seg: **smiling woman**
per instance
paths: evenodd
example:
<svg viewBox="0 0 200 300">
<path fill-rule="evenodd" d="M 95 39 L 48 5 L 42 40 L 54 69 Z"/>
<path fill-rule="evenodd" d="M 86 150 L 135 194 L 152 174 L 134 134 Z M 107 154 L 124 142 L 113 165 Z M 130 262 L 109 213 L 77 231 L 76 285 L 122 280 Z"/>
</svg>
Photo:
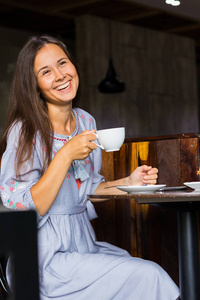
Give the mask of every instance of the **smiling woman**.
<svg viewBox="0 0 200 300">
<path fill-rule="evenodd" d="M 10 99 L 8 121 L 0 143 L 1 169 L 0 191 L 3 204 L 13 209 L 33 209 L 37 212 L 38 228 L 39 272 L 40 282 L 40 299 L 65 300 L 82 299 L 108 300 L 112 299 L 121 300 L 139 300 L 143 299 L 162 300 L 176 300 L 179 295 L 179 289 L 164 270 L 158 265 L 152 262 L 132 257 L 124 250 L 110 244 L 97 241 L 90 220 L 97 216 L 92 204 L 88 199 L 88 194 L 104 190 L 105 187 L 121 185 L 139 185 L 156 183 L 158 170 L 146 165 L 136 168 L 129 176 L 118 180 L 107 182 L 100 173 L 102 160 L 101 150 L 94 141 L 96 140 L 96 121 L 90 114 L 76 106 L 79 78 L 75 65 L 72 61 L 66 47 L 59 41 L 51 37 L 43 36 L 31 38 L 20 52 L 17 62 Z M 12 275 L 9 261 L 7 278 L 11 285 Z M 115 192 L 119 192 L 118 188 L 114 188 Z"/>
</svg>

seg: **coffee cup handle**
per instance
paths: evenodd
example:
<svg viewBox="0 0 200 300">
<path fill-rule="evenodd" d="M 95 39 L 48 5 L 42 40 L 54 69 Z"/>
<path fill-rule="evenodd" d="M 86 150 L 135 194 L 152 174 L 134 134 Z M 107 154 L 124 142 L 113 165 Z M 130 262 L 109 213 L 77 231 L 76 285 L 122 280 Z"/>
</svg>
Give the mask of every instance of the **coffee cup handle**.
<svg viewBox="0 0 200 300">
<path fill-rule="evenodd" d="M 98 146 L 98 147 L 104 150 L 105 150 L 103 146 L 99 144 L 94 143 Z M 98 135 L 95 133 L 93 133 L 96 137 L 98 140 Z"/>
<path fill-rule="evenodd" d="M 103 145 L 98 144 L 96 144 L 98 147 L 104 150 L 106 149 L 102 146 Z"/>
</svg>

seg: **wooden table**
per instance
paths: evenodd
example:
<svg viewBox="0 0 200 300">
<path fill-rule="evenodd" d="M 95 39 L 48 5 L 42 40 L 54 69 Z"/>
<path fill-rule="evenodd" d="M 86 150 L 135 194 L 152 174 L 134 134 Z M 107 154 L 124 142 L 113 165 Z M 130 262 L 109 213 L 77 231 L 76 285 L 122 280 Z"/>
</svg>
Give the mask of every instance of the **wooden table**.
<svg viewBox="0 0 200 300">
<path fill-rule="evenodd" d="M 181 300 L 200 300 L 200 275 L 199 252 L 199 243 L 198 220 L 198 212 L 200 209 L 200 193 L 189 190 L 185 192 L 176 191 L 178 192 L 160 192 L 145 194 L 138 194 L 130 195 L 126 194 L 122 195 L 99 195 L 95 194 L 89 195 L 91 200 L 104 199 L 135 199 L 138 204 L 148 204 L 164 208 L 165 209 L 177 211 L 178 221 L 178 243 L 179 265 L 179 280 L 181 295 Z"/>
</svg>

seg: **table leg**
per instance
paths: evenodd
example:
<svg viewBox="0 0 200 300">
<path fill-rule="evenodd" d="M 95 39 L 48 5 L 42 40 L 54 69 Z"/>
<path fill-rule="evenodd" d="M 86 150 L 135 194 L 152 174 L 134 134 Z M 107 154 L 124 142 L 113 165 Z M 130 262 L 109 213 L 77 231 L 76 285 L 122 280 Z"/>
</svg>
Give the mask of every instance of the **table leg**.
<svg viewBox="0 0 200 300">
<path fill-rule="evenodd" d="M 179 270 L 179 282 L 181 294 L 181 300 L 200 300 L 200 276 L 199 255 L 199 245 L 198 222 L 198 215 L 196 210 L 188 211 L 183 211 L 179 210 L 178 213 L 178 232 Z"/>
</svg>

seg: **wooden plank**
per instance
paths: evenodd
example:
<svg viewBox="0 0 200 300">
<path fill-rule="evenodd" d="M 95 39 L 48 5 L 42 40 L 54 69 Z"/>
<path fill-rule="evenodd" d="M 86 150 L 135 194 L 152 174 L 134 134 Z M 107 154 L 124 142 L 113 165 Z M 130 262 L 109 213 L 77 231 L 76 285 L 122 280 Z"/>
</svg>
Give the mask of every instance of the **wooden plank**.
<svg viewBox="0 0 200 300">
<path fill-rule="evenodd" d="M 172 140 L 171 139 L 169 140 L 165 140 L 157 141 L 157 160 L 159 171 L 159 177 L 158 182 L 161 184 L 165 184 L 168 186 L 177 186 L 181 185 L 181 181 L 180 150 L 180 139 L 176 139 Z"/>
<path fill-rule="evenodd" d="M 102 151 L 102 163 L 101 174 L 105 177 L 105 181 L 110 181 L 114 180 L 114 161 L 113 152 L 108 152 Z"/>
<path fill-rule="evenodd" d="M 181 139 L 180 148 L 180 155 L 181 175 L 181 183 L 192 181 L 198 181 L 199 179 L 199 139 L 197 138 L 190 138 L 188 139 Z"/>
</svg>

